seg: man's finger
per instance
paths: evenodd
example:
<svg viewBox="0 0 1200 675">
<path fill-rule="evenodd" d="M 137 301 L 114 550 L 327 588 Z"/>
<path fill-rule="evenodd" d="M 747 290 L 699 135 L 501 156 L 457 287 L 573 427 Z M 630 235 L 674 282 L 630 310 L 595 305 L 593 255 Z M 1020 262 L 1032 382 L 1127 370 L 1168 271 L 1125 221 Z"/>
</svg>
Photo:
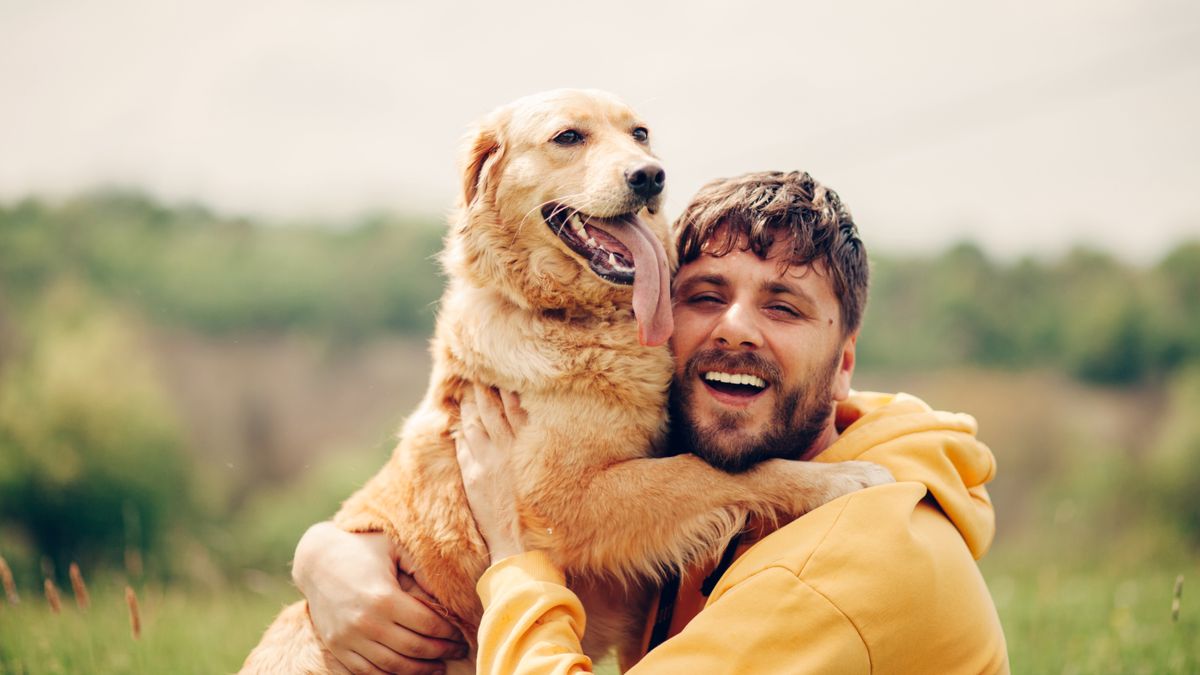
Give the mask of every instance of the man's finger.
<svg viewBox="0 0 1200 675">
<path fill-rule="evenodd" d="M 333 675 L 352 675 L 351 671 L 344 665 L 342 663 L 339 657 L 334 652 L 334 658 L 324 657 L 325 665 Z"/>
<path fill-rule="evenodd" d="M 492 445 L 492 441 L 487 432 L 477 418 L 466 420 L 459 435 L 455 440 L 457 455 L 460 467 L 466 477 L 468 471 L 472 471 L 472 478 L 478 471 L 478 466 L 487 461 L 488 450 Z"/>
<path fill-rule="evenodd" d="M 429 632 L 416 631 L 426 636 L 447 639 L 465 646 L 466 642 L 460 630 L 428 606 L 425 602 L 434 602 L 433 596 L 426 591 L 420 582 L 421 573 L 415 570 L 411 557 L 403 547 L 393 546 L 393 555 L 398 567 L 397 579 L 401 588 L 409 599 L 419 605 L 414 611 L 428 614 L 423 621 L 430 621 Z M 402 623 L 400 623 L 412 631 L 414 627 Z"/>
<path fill-rule="evenodd" d="M 482 387 L 476 383 L 476 400 L 483 425 L 489 436 L 493 438 L 503 439 L 512 435 L 512 431 L 503 411 L 503 405 L 498 390 L 492 387 Z"/>
<path fill-rule="evenodd" d="M 527 415 L 525 410 L 521 407 L 519 395 L 515 392 L 504 390 L 500 390 L 500 394 L 503 404 L 504 412 L 505 416 L 514 435 L 517 434 L 527 421 Z"/>
<path fill-rule="evenodd" d="M 395 594 L 388 620 L 413 632 L 427 637 L 447 639 L 453 641 L 461 641 L 461 633 L 444 618 L 420 601 L 407 594 Z"/>
<path fill-rule="evenodd" d="M 434 638 L 418 634 L 399 624 L 393 624 L 383 629 L 373 638 L 376 642 L 399 655 L 418 660 L 432 660 L 465 658 L 468 645 L 450 640 Z M 375 663 L 383 668 L 383 664 Z"/>
<path fill-rule="evenodd" d="M 388 673 L 398 673 L 418 675 L 430 675 L 434 673 L 445 672 L 446 668 L 443 662 L 439 660 L 429 660 L 412 658 L 396 652 L 384 645 L 377 642 L 371 642 L 361 648 L 361 652 L 370 663 L 381 672 Z"/>
<path fill-rule="evenodd" d="M 355 652 L 349 652 L 339 658 L 343 667 L 348 671 L 354 675 L 388 675 L 386 672 L 378 668 L 367 659 Z"/>
</svg>

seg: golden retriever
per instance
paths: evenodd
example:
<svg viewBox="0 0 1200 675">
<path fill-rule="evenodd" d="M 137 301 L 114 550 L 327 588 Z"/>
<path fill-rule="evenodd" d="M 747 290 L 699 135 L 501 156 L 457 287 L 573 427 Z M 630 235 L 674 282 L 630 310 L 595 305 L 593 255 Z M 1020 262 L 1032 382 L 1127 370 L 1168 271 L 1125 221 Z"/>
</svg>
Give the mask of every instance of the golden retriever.
<svg viewBox="0 0 1200 675">
<path fill-rule="evenodd" d="M 628 649 L 641 633 L 635 617 L 653 583 L 664 573 L 706 556 L 715 556 L 749 514 L 796 516 L 850 491 L 891 479 L 881 468 L 863 463 L 819 464 L 771 460 L 738 475 L 720 472 L 691 454 L 651 459 L 652 448 L 663 441 L 667 423 L 665 402 L 673 368 L 665 343 L 672 329 L 669 278 L 674 260 L 668 230 L 659 208 L 666 174 L 650 148 L 648 127 L 632 109 L 608 93 L 562 89 L 525 98 L 489 113 L 467 139 L 463 164 L 461 203 L 446 239 L 442 262 L 449 277 L 432 342 L 433 372 L 425 398 L 404 426 L 390 463 L 344 504 L 334 521 L 349 531 L 387 532 L 425 572 L 428 588 L 439 609 L 472 640 L 482 611 L 473 586 L 489 561 L 463 492 L 453 441 L 462 394 L 473 382 L 518 392 L 529 421 L 512 455 L 521 523 L 530 546 L 545 549 L 583 591 L 590 621 L 585 648 L 598 657 L 617 645 Z M 284 610 L 242 667 L 248 673 L 323 673 L 331 656 L 321 648 L 302 601 Z M 450 664 L 451 672 L 474 672 L 470 660 Z"/>
</svg>

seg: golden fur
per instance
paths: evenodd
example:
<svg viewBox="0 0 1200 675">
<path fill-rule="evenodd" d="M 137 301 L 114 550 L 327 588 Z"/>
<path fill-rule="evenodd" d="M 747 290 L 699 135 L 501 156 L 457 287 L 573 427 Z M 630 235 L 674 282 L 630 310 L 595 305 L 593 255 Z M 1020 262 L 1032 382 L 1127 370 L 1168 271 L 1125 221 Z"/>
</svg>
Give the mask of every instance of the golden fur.
<svg viewBox="0 0 1200 675">
<path fill-rule="evenodd" d="M 442 611 L 472 639 L 482 611 L 473 586 L 488 561 L 463 491 L 453 441 L 463 389 L 475 382 L 518 392 L 530 421 L 512 454 L 521 522 L 530 546 L 546 549 L 580 589 L 588 606 L 589 628 L 586 646 L 593 655 L 637 638 L 633 619 L 649 585 L 665 572 L 716 552 L 750 514 L 796 516 L 839 495 L 887 479 L 880 468 L 860 463 L 826 464 L 768 461 L 741 475 L 724 474 L 691 455 L 649 459 L 651 447 L 662 442 L 667 424 L 665 402 L 673 367 L 668 349 L 640 344 L 629 287 L 604 280 L 549 227 L 542 207 L 553 202 L 601 219 L 635 212 L 666 252 L 672 249 L 657 197 L 640 200 L 631 194 L 625 175 L 629 165 L 657 163 L 647 145 L 630 135 L 642 123 L 630 108 L 604 92 L 569 90 L 533 96 L 493 111 L 472 133 L 465 147 L 461 207 L 449 231 L 442 260 L 449 277 L 432 343 L 433 371 L 426 397 L 404 425 L 396 451 L 387 465 L 343 505 L 334 522 L 350 531 L 384 531 L 409 552 Z M 330 656 L 318 645 L 303 601 L 284 610 L 246 662 L 243 673 L 322 673 Z M 552 141 L 564 129 L 582 130 L 587 142 L 568 148 Z M 474 672 L 470 662 L 458 662 L 451 671 Z"/>
</svg>

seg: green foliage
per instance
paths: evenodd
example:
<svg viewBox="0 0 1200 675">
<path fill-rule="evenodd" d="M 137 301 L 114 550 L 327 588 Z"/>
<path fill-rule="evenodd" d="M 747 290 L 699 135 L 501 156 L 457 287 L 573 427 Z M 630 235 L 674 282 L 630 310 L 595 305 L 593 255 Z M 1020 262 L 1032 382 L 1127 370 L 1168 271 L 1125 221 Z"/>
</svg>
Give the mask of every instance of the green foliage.
<svg viewBox="0 0 1200 675">
<path fill-rule="evenodd" d="M 63 282 L 50 291 L 30 314 L 25 327 L 31 338 L 19 356 L 7 363 L 0 381 L 0 519 L 21 523 L 38 550 L 54 559 L 60 571 L 73 559 L 90 562 L 102 551 L 122 551 L 127 543 L 141 550 L 157 546 L 164 524 L 187 514 L 187 479 L 181 450 L 182 442 L 170 408 L 147 361 L 141 357 L 136 339 L 120 315 L 92 298 L 77 285 Z"/>
<path fill-rule="evenodd" d="M 965 364 L 1011 367 L 1053 366 L 1089 382 L 1129 384 L 1163 376 L 1183 363 L 1200 361 L 1200 244 L 1182 244 L 1158 266 L 1148 270 L 1125 266 L 1106 254 L 1079 248 L 1061 260 L 1049 263 L 1026 259 L 1007 266 L 993 263 L 975 246 L 963 244 L 934 259 L 874 259 L 872 297 L 859 341 L 860 363 L 865 367 L 951 366 Z"/>
<path fill-rule="evenodd" d="M 279 226 L 219 217 L 195 206 L 169 209 L 138 195 L 107 193 L 80 198 L 54 207 L 30 199 L 0 212 L 0 290 L 19 308 L 32 301 L 55 279 L 69 274 L 111 299 L 137 307 L 156 321 L 211 333 L 262 331 L 302 331 L 352 340 L 387 330 L 426 334 L 432 326 L 433 306 L 442 286 L 433 257 L 440 247 L 440 224 L 374 216 L 352 227 Z"/>
<path fill-rule="evenodd" d="M 222 527 L 224 536 L 211 538 L 221 558 L 234 567 L 259 569 L 274 574 L 288 575 L 287 563 L 291 559 L 301 535 L 314 523 L 331 518 L 343 501 L 378 471 L 390 454 L 391 447 L 375 451 L 334 453 L 323 462 L 313 467 L 294 483 L 281 486 L 265 486 L 257 491 L 233 519 Z"/>
<path fill-rule="evenodd" d="M 1200 365 L 1195 365 L 1175 376 L 1170 384 L 1166 412 L 1158 429 L 1150 460 L 1150 491 L 1158 505 L 1162 507 L 1164 521 L 1178 524 L 1182 536 L 1187 538 L 1196 548 L 1200 550 L 1200 414 Z"/>
</svg>

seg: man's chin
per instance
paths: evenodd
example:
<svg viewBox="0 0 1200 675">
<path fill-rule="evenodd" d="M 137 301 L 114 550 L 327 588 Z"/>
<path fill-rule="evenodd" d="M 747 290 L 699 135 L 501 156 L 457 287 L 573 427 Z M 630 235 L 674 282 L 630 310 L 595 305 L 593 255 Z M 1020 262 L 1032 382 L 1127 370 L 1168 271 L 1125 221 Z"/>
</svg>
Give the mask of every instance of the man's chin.
<svg viewBox="0 0 1200 675">
<path fill-rule="evenodd" d="M 715 468 L 728 473 L 743 473 L 768 458 L 759 457 L 756 453 L 729 451 L 718 451 L 709 446 L 703 446 L 696 449 L 696 454 L 703 460 Z"/>
<path fill-rule="evenodd" d="M 782 448 L 764 442 L 761 438 L 729 429 L 718 425 L 700 429 L 691 443 L 692 452 L 715 468 L 730 473 L 742 473 L 765 460 L 779 457 Z"/>
</svg>

